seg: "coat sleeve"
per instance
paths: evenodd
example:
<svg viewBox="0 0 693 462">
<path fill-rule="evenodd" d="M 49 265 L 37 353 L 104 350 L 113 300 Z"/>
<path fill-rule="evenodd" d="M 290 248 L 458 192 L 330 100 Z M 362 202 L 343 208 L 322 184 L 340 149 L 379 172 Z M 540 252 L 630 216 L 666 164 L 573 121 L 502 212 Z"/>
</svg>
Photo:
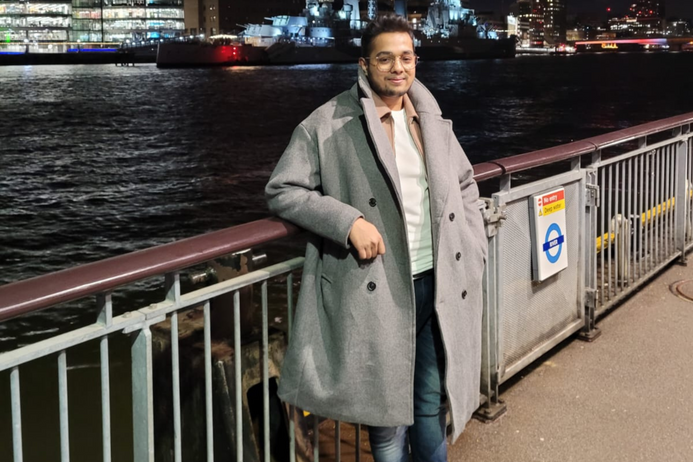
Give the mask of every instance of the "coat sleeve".
<svg viewBox="0 0 693 462">
<path fill-rule="evenodd" d="M 457 166 L 458 177 L 460 190 L 464 206 L 467 223 L 473 235 L 477 239 L 485 261 L 487 259 L 488 249 L 488 242 L 483 217 L 478 205 L 479 193 L 478 187 L 474 177 L 474 172 L 471 164 L 451 129 L 451 137 L 450 144 L 453 156 Z"/>
<path fill-rule="evenodd" d="M 291 222 L 308 231 L 325 238 L 329 239 L 346 248 L 350 247 L 348 236 L 355 221 L 364 215 L 357 209 L 334 198 L 323 194 L 323 187 L 318 146 L 302 123 L 294 131 L 289 144 L 279 161 L 264 190 L 270 211 L 281 218 Z"/>
</svg>

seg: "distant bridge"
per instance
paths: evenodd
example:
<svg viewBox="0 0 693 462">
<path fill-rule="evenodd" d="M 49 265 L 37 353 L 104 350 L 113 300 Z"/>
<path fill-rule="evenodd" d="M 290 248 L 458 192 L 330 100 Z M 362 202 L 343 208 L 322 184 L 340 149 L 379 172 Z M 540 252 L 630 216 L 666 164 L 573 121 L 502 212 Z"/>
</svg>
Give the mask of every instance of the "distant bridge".
<svg viewBox="0 0 693 462">
<path fill-rule="evenodd" d="M 585 41 L 579 41 L 575 43 L 577 51 L 630 51 L 653 50 L 688 51 L 693 51 L 693 37 L 676 37 L 674 38 L 644 38 L 622 39 L 608 39 Z"/>
</svg>

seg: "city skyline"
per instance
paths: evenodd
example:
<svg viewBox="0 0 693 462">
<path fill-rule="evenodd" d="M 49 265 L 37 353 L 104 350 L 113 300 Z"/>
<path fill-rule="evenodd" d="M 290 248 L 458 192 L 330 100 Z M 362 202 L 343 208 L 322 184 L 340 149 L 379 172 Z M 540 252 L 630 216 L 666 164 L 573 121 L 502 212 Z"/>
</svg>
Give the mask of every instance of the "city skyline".
<svg viewBox="0 0 693 462">
<path fill-rule="evenodd" d="M 611 8 L 611 14 L 623 16 L 628 12 L 628 8 L 633 2 L 633 0 L 567 0 L 567 6 L 569 14 L 602 14 L 606 17 L 607 8 Z M 676 17 L 688 19 L 693 19 L 693 0 L 665 0 L 667 17 Z M 501 12 L 506 12 L 508 8 L 516 0 L 472 0 L 472 7 L 479 11 L 490 10 Z"/>
</svg>

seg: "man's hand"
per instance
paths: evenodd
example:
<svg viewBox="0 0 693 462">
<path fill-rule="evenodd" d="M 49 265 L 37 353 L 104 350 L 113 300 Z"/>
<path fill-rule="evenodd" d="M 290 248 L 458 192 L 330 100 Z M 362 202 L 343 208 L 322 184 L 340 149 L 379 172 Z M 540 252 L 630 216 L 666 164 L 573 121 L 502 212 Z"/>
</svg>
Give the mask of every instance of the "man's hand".
<svg viewBox="0 0 693 462">
<path fill-rule="evenodd" d="M 374 225 L 362 218 L 358 218 L 354 223 L 349 234 L 349 239 L 357 251 L 361 260 L 374 259 L 377 255 L 385 254 L 385 246 L 381 235 Z"/>
</svg>

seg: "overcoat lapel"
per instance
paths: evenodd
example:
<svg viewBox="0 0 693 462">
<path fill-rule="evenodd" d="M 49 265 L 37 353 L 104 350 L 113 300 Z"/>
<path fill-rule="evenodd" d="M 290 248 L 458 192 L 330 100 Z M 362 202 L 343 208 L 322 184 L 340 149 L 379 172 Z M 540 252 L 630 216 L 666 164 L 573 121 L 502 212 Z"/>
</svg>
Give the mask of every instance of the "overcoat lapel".
<svg viewBox="0 0 693 462">
<path fill-rule="evenodd" d="M 387 135 L 382 127 L 373 99 L 366 97 L 361 98 L 361 103 L 364 113 L 369 134 L 374 144 L 377 157 L 387 173 L 389 179 L 395 190 L 398 202 L 399 210 L 403 213 L 402 193 L 399 178 L 399 174 L 397 169 L 395 155 Z"/>
<path fill-rule="evenodd" d="M 433 231 L 437 234 L 438 227 L 444 211 L 450 184 L 448 177 L 450 175 L 449 148 L 448 134 L 450 129 L 449 122 L 434 114 L 420 112 L 419 115 L 425 155 L 425 161 L 428 175 L 429 195 Z"/>
</svg>

